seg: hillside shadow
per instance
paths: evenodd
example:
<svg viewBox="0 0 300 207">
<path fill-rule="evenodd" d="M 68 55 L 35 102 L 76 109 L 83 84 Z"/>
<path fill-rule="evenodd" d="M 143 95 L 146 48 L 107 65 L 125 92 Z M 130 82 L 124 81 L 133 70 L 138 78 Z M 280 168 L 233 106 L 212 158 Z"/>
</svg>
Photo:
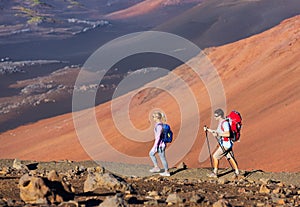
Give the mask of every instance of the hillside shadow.
<svg viewBox="0 0 300 207">
<path fill-rule="evenodd" d="M 226 169 L 224 170 L 220 173 L 218 173 L 218 177 L 222 177 L 231 173 L 234 172 L 234 169 L 228 168 L 230 169 Z"/>
<path fill-rule="evenodd" d="M 265 172 L 262 170 L 253 170 L 251 171 L 245 171 L 244 176 L 246 178 L 252 175 L 253 174 L 260 172 Z"/>
<path fill-rule="evenodd" d="M 170 174 L 171 176 L 183 171 L 187 170 L 187 168 L 181 168 L 179 169 L 174 170 L 176 171 L 171 171 Z"/>
</svg>

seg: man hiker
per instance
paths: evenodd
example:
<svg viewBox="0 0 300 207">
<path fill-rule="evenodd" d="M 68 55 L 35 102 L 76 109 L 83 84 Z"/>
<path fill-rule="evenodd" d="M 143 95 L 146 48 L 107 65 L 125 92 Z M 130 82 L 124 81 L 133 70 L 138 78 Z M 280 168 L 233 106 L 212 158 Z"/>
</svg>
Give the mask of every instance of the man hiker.
<svg viewBox="0 0 300 207">
<path fill-rule="evenodd" d="M 207 176 L 211 177 L 216 178 L 218 177 L 218 171 L 219 161 L 222 157 L 226 156 L 226 157 L 231 165 L 235 170 L 235 177 L 239 175 L 239 171 L 236 160 L 235 160 L 232 149 L 233 145 L 233 144 L 232 140 L 228 137 L 230 137 L 230 126 L 229 122 L 225 119 L 224 115 L 224 111 L 222 109 L 219 109 L 215 110 L 214 115 L 215 119 L 219 122 L 218 125 L 217 129 L 215 130 L 210 129 L 205 126 L 203 131 L 207 131 L 213 134 L 213 136 L 217 138 L 219 143 L 219 147 L 218 148 L 213 155 L 213 168 L 214 168 L 212 173 Z"/>
</svg>

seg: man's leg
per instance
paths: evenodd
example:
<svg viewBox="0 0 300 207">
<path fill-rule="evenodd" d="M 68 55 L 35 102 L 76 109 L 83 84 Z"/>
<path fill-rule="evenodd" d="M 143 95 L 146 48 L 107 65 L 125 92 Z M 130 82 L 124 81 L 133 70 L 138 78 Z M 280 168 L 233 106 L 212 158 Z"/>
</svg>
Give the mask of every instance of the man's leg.
<svg viewBox="0 0 300 207">
<path fill-rule="evenodd" d="M 234 157 L 233 152 L 232 150 L 231 152 L 227 154 L 227 158 L 229 158 L 230 164 L 231 162 L 233 169 L 234 167 L 235 173 L 235 175 L 239 175 L 239 172 L 238 165 Z"/>
<path fill-rule="evenodd" d="M 223 156 L 223 151 L 221 147 L 218 147 L 218 148 L 214 154 L 213 153 L 214 168 L 213 172 L 217 175 L 218 171 L 219 161 L 224 155 Z"/>
<path fill-rule="evenodd" d="M 213 159 L 214 163 L 214 167 L 213 171 L 217 176 L 218 171 L 219 161 L 218 159 L 214 157 Z"/>
<path fill-rule="evenodd" d="M 239 172 L 237 164 L 235 160 L 236 159 L 232 159 L 231 157 L 230 161 L 233 166 L 233 167 L 235 170 L 235 172 Z"/>
</svg>

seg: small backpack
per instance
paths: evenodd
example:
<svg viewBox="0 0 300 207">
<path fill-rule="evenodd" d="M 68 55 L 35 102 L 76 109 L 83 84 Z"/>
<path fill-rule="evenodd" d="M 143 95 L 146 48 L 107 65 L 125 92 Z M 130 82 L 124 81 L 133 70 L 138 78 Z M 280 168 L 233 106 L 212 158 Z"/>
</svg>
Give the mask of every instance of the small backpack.
<svg viewBox="0 0 300 207">
<path fill-rule="evenodd" d="M 228 116 L 227 116 L 225 121 L 229 121 L 228 122 L 230 126 L 230 136 L 229 138 L 234 142 L 239 141 L 240 139 L 242 124 L 242 118 L 239 112 L 238 112 L 234 110 L 233 111 L 232 110 Z M 222 131 L 224 131 L 222 124 L 221 127 Z"/>
<path fill-rule="evenodd" d="M 162 142 L 167 143 L 171 143 L 173 138 L 173 133 L 169 125 L 167 124 L 162 124 L 162 132 L 160 137 L 161 137 Z"/>
</svg>

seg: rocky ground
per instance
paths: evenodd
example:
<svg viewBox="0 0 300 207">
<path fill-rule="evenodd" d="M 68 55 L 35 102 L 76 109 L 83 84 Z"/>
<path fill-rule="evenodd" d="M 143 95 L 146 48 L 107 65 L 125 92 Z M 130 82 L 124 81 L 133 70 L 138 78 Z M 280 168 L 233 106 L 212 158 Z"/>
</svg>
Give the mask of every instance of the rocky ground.
<svg viewBox="0 0 300 207">
<path fill-rule="evenodd" d="M 146 165 L 111 164 L 104 163 L 102 167 L 93 161 L 75 162 L 70 161 L 50 162 L 41 162 L 10 160 L 0 160 L 0 206 L 7 206 L 107 206 L 204 206 L 300 206 L 300 184 L 299 173 L 269 173 L 258 170 L 250 171 L 243 171 L 239 178 L 234 178 L 231 169 L 222 169 L 219 179 L 208 178 L 209 169 L 202 168 L 194 169 L 185 168 L 183 164 L 171 169 L 171 177 L 162 177 L 156 174 L 152 175 L 147 170 L 151 167 Z M 124 175 L 111 173 L 103 167 L 107 165 L 109 169 L 117 168 Z M 40 191 L 44 192 L 43 196 Z"/>
</svg>

